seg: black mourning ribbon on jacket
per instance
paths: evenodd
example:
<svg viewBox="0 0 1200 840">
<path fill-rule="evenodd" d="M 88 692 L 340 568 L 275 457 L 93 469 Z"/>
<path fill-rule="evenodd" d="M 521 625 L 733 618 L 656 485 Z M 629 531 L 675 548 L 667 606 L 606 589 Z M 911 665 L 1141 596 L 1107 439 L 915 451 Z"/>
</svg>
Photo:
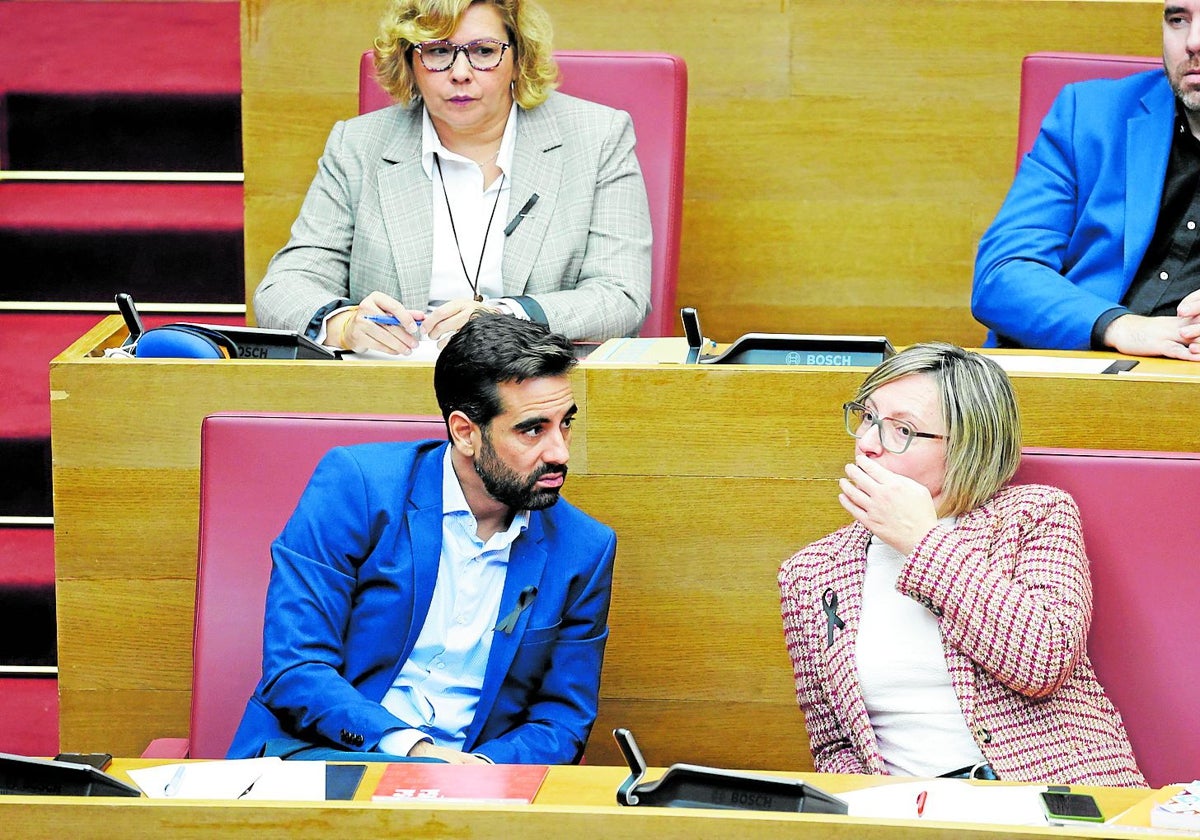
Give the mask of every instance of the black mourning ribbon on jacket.
<svg viewBox="0 0 1200 840">
<path fill-rule="evenodd" d="M 522 612 L 533 604 L 538 591 L 536 586 L 527 586 L 520 592 L 516 607 L 499 621 L 493 630 L 511 634 L 515 628 Z"/>
<path fill-rule="evenodd" d="M 838 600 L 836 593 L 831 588 L 827 588 L 822 596 L 822 608 L 826 616 L 827 626 L 827 647 L 832 647 L 834 636 L 834 630 L 844 628 L 845 622 L 837 615 L 836 611 Z"/>
</svg>

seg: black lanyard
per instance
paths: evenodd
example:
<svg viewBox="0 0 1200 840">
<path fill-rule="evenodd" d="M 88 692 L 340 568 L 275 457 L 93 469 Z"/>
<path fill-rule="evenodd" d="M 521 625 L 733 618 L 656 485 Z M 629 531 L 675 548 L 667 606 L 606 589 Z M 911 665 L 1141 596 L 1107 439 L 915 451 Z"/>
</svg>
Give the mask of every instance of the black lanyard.
<svg viewBox="0 0 1200 840">
<path fill-rule="evenodd" d="M 491 228 L 498 205 L 499 200 L 504 184 L 505 174 L 502 170 L 500 182 L 492 210 L 485 233 L 474 279 L 473 281 L 466 265 L 457 233 L 451 206 L 444 180 L 439 156 L 435 151 L 434 158 L 445 201 L 457 252 L 466 278 L 476 302 L 481 302 L 485 300 L 478 290 L 479 278 Z"/>
</svg>

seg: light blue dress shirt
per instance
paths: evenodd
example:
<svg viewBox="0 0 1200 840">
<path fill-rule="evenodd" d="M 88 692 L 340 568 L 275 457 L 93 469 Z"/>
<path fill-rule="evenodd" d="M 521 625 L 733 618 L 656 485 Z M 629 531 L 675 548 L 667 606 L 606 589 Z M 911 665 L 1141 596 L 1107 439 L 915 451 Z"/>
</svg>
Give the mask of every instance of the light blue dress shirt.
<svg viewBox="0 0 1200 840">
<path fill-rule="evenodd" d="M 404 756 L 420 740 L 430 740 L 438 746 L 462 749 L 479 700 L 498 615 L 512 542 L 528 527 L 528 511 L 519 512 L 505 531 L 494 534 L 485 543 L 477 537 L 477 522 L 468 505 L 451 463 L 452 446 L 447 448 L 443 463 L 443 489 L 442 542 L 438 573 L 430 608 L 412 652 L 381 704 L 410 728 L 388 732 L 379 743 L 378 751 Z"/>
</svg>

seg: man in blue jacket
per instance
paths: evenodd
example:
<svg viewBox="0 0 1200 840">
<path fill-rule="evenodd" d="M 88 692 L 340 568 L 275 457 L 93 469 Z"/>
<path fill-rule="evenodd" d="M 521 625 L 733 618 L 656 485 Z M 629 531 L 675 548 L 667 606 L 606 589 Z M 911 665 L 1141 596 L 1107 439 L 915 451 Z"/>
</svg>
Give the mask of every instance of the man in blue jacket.
<svg viewBox="0 0 1200 840">
<path fill-rule="evenodd" d="M 567 472 L 571 426 L 577 411 L 568 374 L 575 363 L 571 342 L 530 321 L 482 313 L 453 335 L 436 361 L 434 385 L 450 441 L 370 444 L 334 449 L 321 461 L 290 520 L 272 547 L 273 565 L 266 606 L 263 673 L 230 748 L 230 758 L 272 754 L 296 758 L 328 758 L 352 751 L 356 760 L 438 759 L 454 763 L 565 763 L 579 760 L 596 715 L 615 546 L 614 532 L 558 497 Z"/>
<path fill-rule="evenodd" d="M 1080 350 L 1109 348 L 1126 354 L 1200 360 L 1200 178 L 1200 0 L 1167 0 L 1164 7 L 1163 38 L 1164 68 L 1117 80 L 1098 80 L 1065 86 L 1046 117 L 1035 145 L 1023 161 L 999 214 L 981 240 L 976 262 L 972 309 L 976 318 L 991 329 L 986 345 Z"/>
</svg>

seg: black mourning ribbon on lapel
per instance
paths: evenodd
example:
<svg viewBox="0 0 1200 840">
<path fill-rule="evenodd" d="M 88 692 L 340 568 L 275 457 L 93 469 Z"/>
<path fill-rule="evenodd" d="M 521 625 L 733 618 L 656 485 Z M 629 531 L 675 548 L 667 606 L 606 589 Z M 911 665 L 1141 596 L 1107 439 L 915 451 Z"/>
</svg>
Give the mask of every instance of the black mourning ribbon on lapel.
<svg viewBox="0 0 1200 840">
<path fill-rule="evenodd" d="M 837 615 L 836 611 L 838 600 L 836 593 L 831 588 L 827 588 L 822 596 L 822 608 L 826 616 L 827 626 L 827 647 L 832 647 L 834 636 L 834 630 L 844 628 L 845 622 Z"/>
<path fill-rule="evenodd" d="M 522 612 L 533 604 L 538 591 L 536 586 L 527 586 L 520 592 L 517 603 L 513 610 L 500 620 L 493 630 L 511 634 L 515 628 Z"/>
</svg>

